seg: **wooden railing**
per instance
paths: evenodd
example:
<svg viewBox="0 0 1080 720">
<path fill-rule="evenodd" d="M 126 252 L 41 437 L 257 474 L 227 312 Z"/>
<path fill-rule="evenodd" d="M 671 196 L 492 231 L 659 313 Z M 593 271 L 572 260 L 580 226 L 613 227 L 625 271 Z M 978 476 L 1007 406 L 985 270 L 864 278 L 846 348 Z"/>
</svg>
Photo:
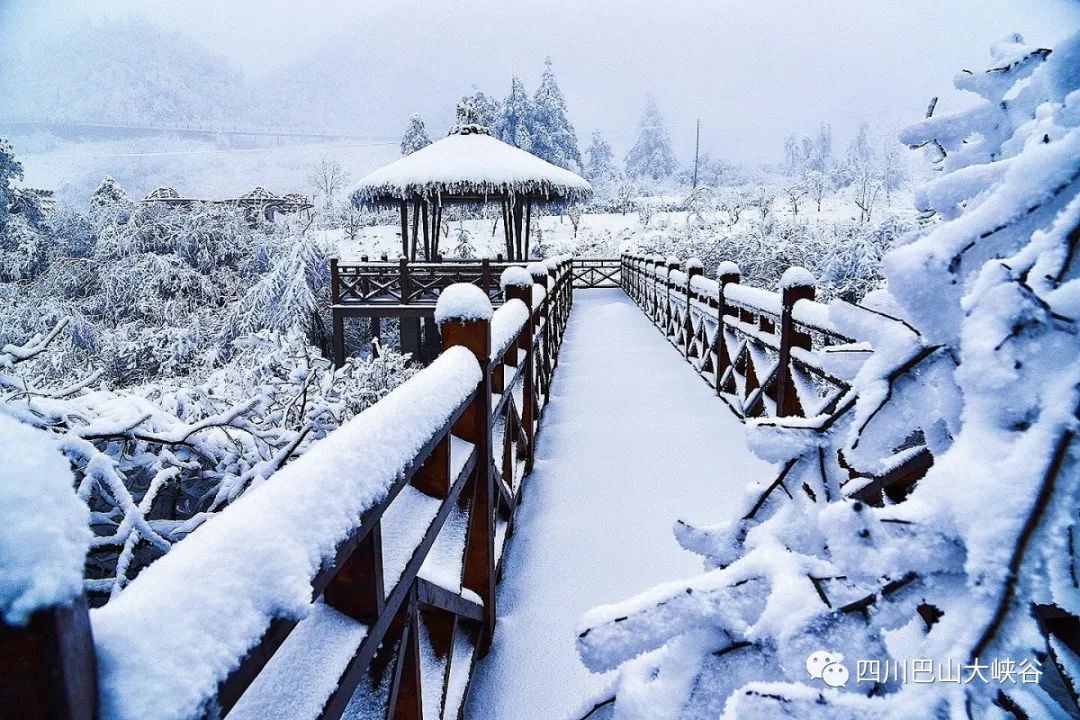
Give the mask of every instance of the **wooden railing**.
<svg viewBox="0 0 1080 720">
<path fill-rule="evenodd" d="M 434 305 L 441 291 L 452 284 L 469 282 L 487 293 L 493 305 L 503 302 L 499 280 L 501 272 L 507 268 L 525 264 L 487 260 L 422 262 L 410 261 L 403 257 L 393 262 L 384 257 L 381 261 L 370 262 L 365 259 L 358 263 L 344 263 L 336 259 L 331 259 L 331 282 L 332 302 L 334 306 L 409 305 Z"/>
<path fill-rule="evenodd" d="M 829 307 L 815 301 L 816 290 L 810 273 L 795 267 L 784 274 L 778 293 L 742 284 L 739 268 L 729 261 L 719 265 L 716 281 L 705 277 L 701 263 L 654 256 L 626 254 L 622 256 L 622 287 L 718 395 L 741 418 L 776 418 L 773 422 L 824 431 L 855 406 L 855 394 L 847 382 L 829 368 L 860 363 L 873 350 L 867 342 L 841 334 L 829 319 Z M 883 470 L 879 475 L 861 475 L 851 470 L 845 489 L 853 498 L 879 503 L 886 494 L 896 499 L 925 474 L 933 460 L 921 437 L 898 449 L 895 456 L 882 462 Z M 865 313 L 873 312 L 844 302 L 847 308 Z M 901 322 L 878 315 L 877 322 Z"/>
<path fill-rule="evenodd" d="M 583 289 L 600 288 L 616 288 L 621 286 L 621 258 L 575 258 L 572 263 L 573 284 L 575 288 Z"/>
<path fill-rule="evenodd" d="M 551 268 L 535 266 L 531 284 L 507 284 L 504 304 L 488 319 L 450 313 L 441 323 L 443 353 L 432 364 L 211 519 L 135 579 L 116 600 L 87 614 L 86 604 L 40 608 L 26 628 L 0 627 L 0 707 L 3 717 L 67 719 L 113 718 L 262 717 L 269 702 L 276 717 L 339 719 L 351 702 L 378 706 L 386 718 L 461 718 L 474 662 L 488 651 L 496 620 L 495 587 L 525 478 L 532 466 L 536 439 L 572 303 L 570 263 L 564 261 Z M 295 588 L 309 588 L 312 605 L 298 610 Z"/>
<path fill-rule="evenodd" d="M 821 360 L 824 353 L 866 353 L 867 348 L 840 334 L 828 319 L 828 307 L 815 301 L 815 288 L 801 276 L 792 279 L 776 293 L 740 284 L 740 271 L 733 263 L 722 264 L 718 281 L 705 278 L 701 266 L 691 262 L 684 272 L 677 261 L 656 257 L 624 255 L 622 259 L 623 288 L 739 416 L 805 416 L 829 413 L 848 388 L 846 383 L 826 370 Z"/>
</svg>

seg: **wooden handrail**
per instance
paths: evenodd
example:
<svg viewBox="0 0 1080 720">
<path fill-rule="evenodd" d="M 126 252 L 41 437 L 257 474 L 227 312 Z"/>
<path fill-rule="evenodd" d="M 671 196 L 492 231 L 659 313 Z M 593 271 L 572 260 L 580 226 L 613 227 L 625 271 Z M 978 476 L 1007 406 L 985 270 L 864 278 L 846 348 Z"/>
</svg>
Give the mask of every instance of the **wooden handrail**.
<svg viewBox="0 0 1080 720">
<path fill-rule="evenodd" d="M 542 267 L 532 287 L 508 288 L 507 299 L 521 300 L 528 310 L 513 342 L 491 359 L 489 323 L 485 320 L 450 321 L 442 327 L 443 352 L 460 345 L 470 352 L 480 370 L 478 386 L 460 401 L 397 474 L 382 499 L 363 510 L 353 527 L 310 579 L 311 595 L 367 629 L 317 716 L 329 720 L 340 717 L 351 697 L 385 676 L 390 687 L 388 717 L 413 719 L 423 716 L 423 683 L 441 682 L 444 703 L 453 659 L 469 658 L 467 672 L 490 645 L 496 617 L 495 583 L 525 477 L 531 468 L 539 426 L 572 301 L 571 261 L 564 257 Z M 41 609 L 27 628 L 0 627 L 0 664 L 6 681 L 0 684 L 0 708 L 20 707 L 20 717 L 90 720 L 97 716 L 97 688 L 141 687 L 144 677 L 96 677 L 91 631 L 93 615 L 82 600 L 69 607 Z M 289 617 L 267 617 L 263 634 L 206 695 L 200 703 L 207 716 L 227 716 L 260 674 L 275 662 L 285 642 L 301 622 Z M 382 525 L 408 486 L 438 505 L 420 540 L 406 549 L 410 556 L 391 587 L 383 587 L 386 557 Z M 421 573 L 452 512 L 468 512 L 458 587 L 447 587 Z M 441 678 L 422 678 L 417 644 L 422 627 L 446 668 Z M 37 704 L 14 704 L 31 687 L 38 687 Z M 415 268 L 397 264 L 405 288 L 413 281 Z M 313 467 L 322 451 L 319 442 L 307 451 L 307 467 Z M 506 376 L 496 395 L 491 382 L 496 368 Z M 124 593 L 140 592 L 138 577 Z M 234 511 L 229 506 L 219 514 L 224 521 Z M 168 633 L 168 619 L 162 618 L 162 633 Z M 416 377 L 439 370 L 425 367 Z M 171 552 L 182 553 L 183 542 Z"/>
</svg>

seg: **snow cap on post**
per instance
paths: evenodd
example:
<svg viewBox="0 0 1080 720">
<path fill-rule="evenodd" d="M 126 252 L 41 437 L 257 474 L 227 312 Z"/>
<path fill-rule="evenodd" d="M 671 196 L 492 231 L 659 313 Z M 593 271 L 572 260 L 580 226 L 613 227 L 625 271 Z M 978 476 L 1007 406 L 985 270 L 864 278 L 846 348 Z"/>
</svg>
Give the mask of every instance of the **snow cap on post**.
<svg viewBox="0 0 1080 720">
<path fill-rule="evenodd" d="M 685 266 L 687 275 L 691 278 L 698 275 L 702 275 L 704 267 L 700 259 L 696 258 L 691 258 L 686 261 Z"/>
<path fill-rule="evenodd" d="M 0 619 L 8 625 L 24 626 L 35 611 L 70 603 L 83 592 L 83 567 L 92 536 L 89 526 L 89 509 L 74 493 L 74 481 L 68 460 L 63 456 L 49 433 L 23 424 L 5 415 L 0 414 L 0 531 Z"/>
<path fill-rule="evenodd" d="M 507 267 L 500 275 L 500 286 L 505 293 L 506 287 L 527 287 L 532 286 L 534 273 L 531 269 L 534 265 L 530 265 L 528 269 L 518 266 Z M 543 274 L 546 275 L 546 269 Z"/>
<path fill-rule="evenodd" d="M 442 325 L 449 321 L 467 322 L 475 320 L 490 321 L 493 314 L 493 309 L 487 294 L 474 285 L 467 283 L 456 283 L 446 288 L 440 295 L 436 305 L 434 316 L 436 323 Z"/>
<path fill-rule="evenodd" d="M 555 269 L 545 263 L 534 262 L 527 265 L 525 269 L 533 279 L 533 283 L 546 285 L 546 280 L 549 274 L 549 270 Z"/>
<path fill-rule="evenodd" d="M 735 262 L 731 261 L 721 261 L 717 267 L 717 278 L 723 278 L 726 276 L 741 276 L 741 270 Z"/>
<path fill-rule="evenodd" d="M 783 274 L 780 281 L 780 288 L 784 289 L 798 287 L 813 287 L 816 281 L 812 273 L 805 268 L 798 266 L 791 266 Z"/>
<path fill-rule="evenodd" d="M 677 257 L 673 256 L 668 256 L 665 262 L 666 266 L 670 269 L 677 269 L 681 266 L 681 262 Z"/>
</svg>

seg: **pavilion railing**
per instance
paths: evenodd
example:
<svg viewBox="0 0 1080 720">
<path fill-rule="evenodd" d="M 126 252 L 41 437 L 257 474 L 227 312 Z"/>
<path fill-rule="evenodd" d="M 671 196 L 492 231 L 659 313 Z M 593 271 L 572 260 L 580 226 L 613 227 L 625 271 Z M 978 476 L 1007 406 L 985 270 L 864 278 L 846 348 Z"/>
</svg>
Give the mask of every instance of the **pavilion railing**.
<svg viewBox="0 0 1080 720">
<path fill-rule="evenodd" d="M 525 478 L 531 470 L 537 436 L 572 303 L 570 263 L 564 260 L 550 274 L 533 269 L 533 286 L 507 286 L 504 302 L 491 319 L 449 318 L 442 325 L 443 354 L 432 364 L 203 525 L 132 582 L 115 602 L 88 613 L 85 604 L 39 608 L 26 628 L 0 627 L 0 715 L 30 720 L 123 720 L 150 717 L 265 717 L 261 709 L 272 702 L 275 717 L 337 719 L 352 705 L 375 706 L 384 718 L 461 718 L 474 663 L 488 651 L 496 619 L 495 588 Z M 313 494 L 351 474 L 377 475 L 383 488 L 358 505 L 355 520 L 344 534 L 319 541 L 329 548 L 305 575 L 313 605 L 305 618 L 274 610 L 297 602 L 290 585 L 263 567 L 271 557 L 244 554 L 254 532 L 273 533 L 292 524 L 307 533 L 301 509 L 264 502 L 298 484 Z M 257 640 L 237 652 L 228 648 L 239 617 Z M 140 695 L 191 703 L 140 713 Z M 341 467 L 342 453 L 366 443 L 374 445 L 355 468 Z M 204 648 L 189 666 L 177 654 L 178 643 Z M 255 526 L 244 513 L 261 500 L 264 513 Z M 302 541 L 286 534 L 274 537 L 282 549 Z M 408 457 L 393 449 L 402 444 L 420 449 Z M 326 506 L 327 516 L 341 516 L 341 508 Z M 223 576 L 236 578 L 231 585 L 217 586 Z"/>
<path fill-rule="evenodd" d="M 830 322 L 828 306 L 815 301 L 816 286 L 797 275 L 775 292 L 742 284 L 739 270 L 734 263 L 721 263 L 716 280 L 706 278 L 699 262 L 625 253 L 622 257 L 621 286 L 724 402 L 741 418 L 774 418 L 780 423 L 792 418 L 817 418 L 824 428 L 854 407 L 854 390 L 828 368 L 863 359 L 873 350 L 867 343 L 845 336 Z M 883 494 L 903 493 L 929 469 L 932 454 L 918 442 L 898 453 L 896 464 L 880 476 L 852 478 L 852 496 L 870 502 L 879 501 Z"/>
</svg>

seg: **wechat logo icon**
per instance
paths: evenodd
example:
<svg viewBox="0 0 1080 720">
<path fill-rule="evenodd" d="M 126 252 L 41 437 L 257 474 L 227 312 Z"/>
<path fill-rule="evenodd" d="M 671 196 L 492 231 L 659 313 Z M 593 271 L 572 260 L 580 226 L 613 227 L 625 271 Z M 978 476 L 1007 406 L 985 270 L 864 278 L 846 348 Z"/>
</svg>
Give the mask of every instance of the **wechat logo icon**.
<svg viewBox="0 0 1080 720">
<path fill-rule="evenodd" d="M 811 654 L 806 661 L 806 669 L 812 679 L 820 679 L 831 688 L 845 687 L 849 679 L 849 671 L 841 662 L 843 658 L 842 654 L 819 650 Z"/>
</svg>

